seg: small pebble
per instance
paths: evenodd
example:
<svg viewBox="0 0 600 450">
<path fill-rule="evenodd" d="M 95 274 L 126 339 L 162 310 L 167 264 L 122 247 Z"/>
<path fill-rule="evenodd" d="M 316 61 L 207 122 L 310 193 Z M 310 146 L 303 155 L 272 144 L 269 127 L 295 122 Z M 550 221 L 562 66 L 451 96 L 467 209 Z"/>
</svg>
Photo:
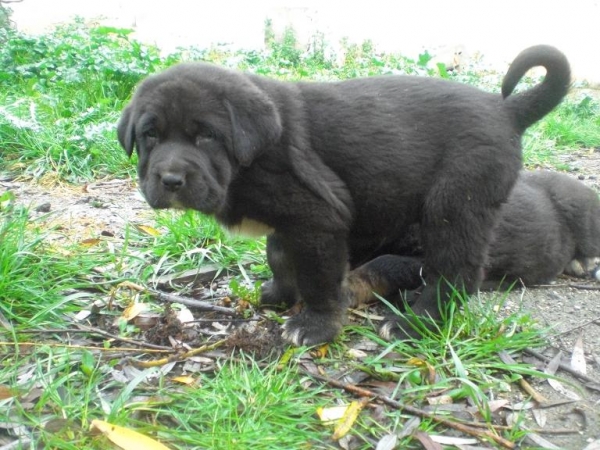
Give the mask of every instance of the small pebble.
<svg viewBox="0 0 600 450">
<path fill-rule="evenodd" d="M 51 209 L 51 203 L 49 202 L 47 202 L 37 206 L 35 209 L 36 212 L 48 213 Z"/>
</svg>

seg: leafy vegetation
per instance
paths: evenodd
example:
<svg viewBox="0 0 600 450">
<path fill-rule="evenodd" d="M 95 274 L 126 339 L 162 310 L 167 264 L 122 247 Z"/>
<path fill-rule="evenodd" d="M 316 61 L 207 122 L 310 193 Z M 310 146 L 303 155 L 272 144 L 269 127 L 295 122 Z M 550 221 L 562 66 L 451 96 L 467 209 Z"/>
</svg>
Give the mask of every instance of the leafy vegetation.
<svg viewBox="0 0 600 450">
<path fill-rule="evenodd" d="M 350 402 L 347 395 L 312 381 L 311 372 L 336 377 L 369 375 L 389 397 L 416 405 L 443 392 L 456 401 L 467 397 L 487 426 L 493 426 L 490 400 L 505 392 L 516 379 L 539 374 L 528 366 L 500 362 L 499 351 L 512 353 L 539 342 L 543 333 L 521 312 L 498 319 L 504 297 L 485 304 L 473 300 L 467 309 L 462 302 L 446 312 L 448 320 L 438 335 L 427 334 L 415 345 L 382 342 L 368 323 L 349 326 L 337 342 L 313 354 L 302 349 L 289 358 L 264 364 L 243 353 L 223 352 L 175 363 L 186 347 L 180 342 L 162 348 L 126 346 L 146 332 L 134 323 L 123 319 L 124 309 L 140 303 L 164 314 L 146 287 L 156 276 L 183 271 L 209 262 L 238 275 L 228 285 L 248 323 L 266 320 L 254 306 L 260 282 L 267 274 L 263 242 L 228 237 L 213 221 L 195 213 L 158 212 L 153 226 L 128 225 L 120 238 L 74 242 L 55 239 L 61 229 L 48 227 L 48 221 L 15 204 L 13 193 L 0 191 L 0 422 L 26 446 L 65 449 L 108 448 L 106 438 L 90 432 L 90 423 L 97 418 L 140 430 L 174 448 L 338 448 L 331 435 L 334 429 L 315 418 L 316 409 Z M 379 54 L 370 43 L 346 44 L 343 60 L 330 53 L 322 36 L 317 36 L 308 52 L 298 48 L 292 29 L 280 40 L 270 38 L 266 52 L 238 52 L 217 47 L 205 49 L 187 48 L 170 55 L 131 39 L 129 30 L 104 27 L 89 28 L 81 20 L 36 38 L 0 26 L 0 167 L 0 175 L 30 179 L 46 185 L 135 176 L 133 166 L 116 143 L 115 127 L 120 111 L 137 83 L 147 75 L 182 60 L 206 60 L 278 78 L 326 80 L 395 73 L 450 77 L 496 91 L 501 77 L 493 73 L 482 76 L 475 68 L 456 75 L 426 68 L 427 54 L 415 62 L 399 55 Z M 525 161 L 531 165 L 557 165 L 560 153 L 600 146 L 599 104 L 589 97 L 573 98 L 533 128 L 526 138 Z M 354 448 L 372 448 L 383 436 L 395 434 L 402 449 L 414 444 L 411 434 L 403 433 L 409 415 L 377 405 L 361 414 L 351 430 Z M 212 329 L 191 341 L 200 346 L 223 333 Z M 163 365 L 139 366 L 165 353 L 174 359 Z M 441 429 L 433 420 L 422 420 L 420 428 L 429 432 Z M 97 327 L 90 331 L 78 317 L 84 312 Z M 523 436 L 517 426 L 504 435 L 517 441 Z M 175 380 L 174 373 L 193 375 L 191 383 Z M 113 335 L 98 334 L 98 328 L 109 329 Z M 206 321 L 229 322 L 209 315 Z M 185 340 L 185 328 L 177 339 Z"/>
</svg>

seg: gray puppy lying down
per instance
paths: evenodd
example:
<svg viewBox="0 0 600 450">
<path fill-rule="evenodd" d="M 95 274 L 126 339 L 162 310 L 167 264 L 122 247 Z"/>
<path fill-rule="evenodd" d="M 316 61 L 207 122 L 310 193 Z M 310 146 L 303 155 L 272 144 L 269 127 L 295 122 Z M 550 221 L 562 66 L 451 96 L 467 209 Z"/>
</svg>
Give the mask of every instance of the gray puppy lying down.
<svg viewBox="0 0 600 450">
<path fill-rule="evenodd" d="M 508 200 L 501 208 L 498 220 L 494 228 L 485 269 L 485 279 L 481 286 L 482 289 L 504 289 L 523 284 L 527 286 L 549 283 L 562 273 L 580 277 L 591 276 L 600 277 L 600 202 L 597 192 L 565 174 L 546 171 L 522 171 Z M 354 306 L 374 300 L 373 291 L 382 297 L 398 296 L 400 291 L 414 289 L 420 286 L 423 278 L 423 263 L 418 230 L 414 228 L 412 237 L 394 254 L 382 255 L 350 272 L 346 282 L 347 295 Z"/>
<path fill-rule="evenodd" d="M 193 209 L 214 217 L 226 228 L 248 234 L 267 234 L 267 258 L 274 278 L 264 285 L 261 301 L 266 304 L 303 302 L 305 309 L 284 323 L 284 338 L 297 345 L 310 345 L 334 339 L 341 329 L 347 308 L 342 286 L 348 261 L 353 268 L 384 253 L 402 239 L 414 224 L 420 224 L 428 282 L 415 306 L 416 312 L 438 317 L 438 279 L 443 278 L 471 293 L 479 288 L 488 242 L 500 205 L 506 201 L 521 168 L 521 137 L 524 131 L 558 105 L 570 87 L 570 67 L 564 55 L 551 46 L 536 46 L 522 51 L 511 65 L 502 83 L 502 94 L 489 93 L 464 84 L 425 77 L 391 75 L 333 82 L 285 82 L 203 63 L 183 63 L 143 80 L 123 114 L 117 128 L 119 141 L 128 154 L 137 151 L 140 188 L 151 207 Z M 543 82 L 521 92 L 512 92 L 521 78 L 533 66 L 544 66 L 547 72 Z M 442 301 L 449 300 L 449 291 L 441 293 Z"/>
</svg>

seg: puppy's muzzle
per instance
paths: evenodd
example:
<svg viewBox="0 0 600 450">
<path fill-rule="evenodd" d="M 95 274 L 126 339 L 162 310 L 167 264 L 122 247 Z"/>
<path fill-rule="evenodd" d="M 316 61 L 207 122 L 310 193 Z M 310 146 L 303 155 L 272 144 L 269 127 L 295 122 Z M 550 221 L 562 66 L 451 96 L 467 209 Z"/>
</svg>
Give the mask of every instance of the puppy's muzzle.
<svg viewBox="0 0 600 450">
<path fill-rule="evenodd" d="M 160 175 L 162 185 L 163 185 L 166 190 L 172 192 L 176 192 L 182 188 L 185 184 L 184 175 L 170 172 L 165 173 Z"/>
</svg>

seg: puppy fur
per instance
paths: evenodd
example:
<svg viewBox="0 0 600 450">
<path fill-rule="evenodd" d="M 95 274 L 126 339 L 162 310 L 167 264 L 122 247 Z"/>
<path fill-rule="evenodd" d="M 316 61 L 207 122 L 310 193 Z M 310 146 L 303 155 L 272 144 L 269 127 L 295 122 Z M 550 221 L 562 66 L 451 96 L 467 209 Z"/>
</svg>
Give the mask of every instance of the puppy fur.
<svg viewBox="0 0 600 450">
<path fill-rule="evenodd" d="M 198 62 L 176 65 L 141 82 L 118 124 L 118 139 L 128 154 L 137 149 L 140 187 L 149 204 L 155 208 L 190 208 L 213 216 L 228 229 L 267 233 L 267 257 L 274 275 L 261 294 L 263 303 L 305 303 L 304 311 L 285 322 L 284 335 L 292 344 L 307 345 L 333 340 L 342 327 L 347 304 L 341 288 L 346 269 L 368 261 L 404 239 L 411 226 L 419 223 L 428 283 L 415 306 L 416 311 L 439 319 L 437 283 L 442 278 L 471 293 L 481 282 L 487 248 L 498 209 L 505 202 L 521 168 L 521 136 L 524 130 L 554 108 L 569 90 L 570 70 L 566 57 L 552 46 L 536 46 L 523 51 L 513 62 L 502 84 L 502 95 L 488 93 L 463 84 L 438 79 L 404 76 L 383 76 L 327 83 L 311 82 L 288 83 Z M 548 72 L 543 82 L 524 93 L 511 93 L 528 68 L 544 66 Z"/>
<path fill-rule="evenodd" d="M 498 221 L 494 228 L 485 270 L 486 277 L 481 289 L 503 289 L 523 285 L 529 286 L 549 283 L 562 273 L 582 277 L 595 275 L 600 257 L 600 202 L 597 192 L 565 174 L 547 171 L 522 171 L 507 203 L 501 207 Z M 415 289 L 423 282 L 423 254 L 417 238 L 413 238 L 408 247 L 400 248 L 397 255 L 382 255 L 349 273 L 345 288 L 350 304 L 354 306 L 376 300 L 373 293 L 389 298 L 397 297 L 400 291 Z M 418 230 L 413 230 L 413 234 L 418 234 Z"/>
</svg>

